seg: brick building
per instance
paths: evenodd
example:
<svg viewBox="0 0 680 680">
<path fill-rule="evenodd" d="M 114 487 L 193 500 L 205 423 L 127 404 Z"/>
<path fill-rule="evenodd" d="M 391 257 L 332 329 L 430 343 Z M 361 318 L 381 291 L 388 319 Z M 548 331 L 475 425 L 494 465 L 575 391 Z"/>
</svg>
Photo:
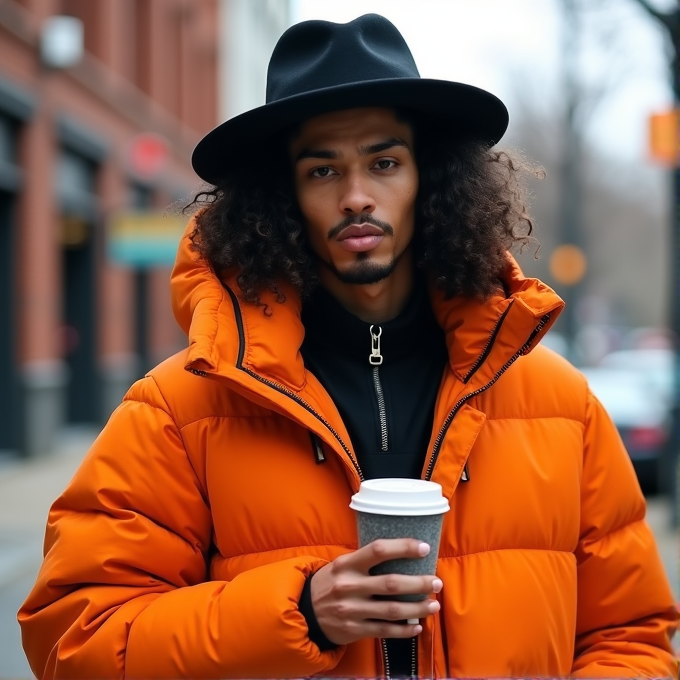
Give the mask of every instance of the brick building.
<svg viewBox="0 0 680 680">
<path fill-rule="evenodd" d="M 218 91 L 218 0 L 0 0 L 0 451 L 36 456 L 49 451 L 57 431 L 65 424 L 101 425 L 132 381 L 147 368 L 184 346 L 186 341 L 171 315 L 168 286 L 169 266 L 143 267 L 123 266 L 108 259 L 106 245 L 109 217 L 122 209 L 160 209 L 191 194 L 199 182 L 189 166 L 190 153 L 200 137 L 217 123 Z M 77 16 L 84 28 L 84 55 L 71 68 L 50 68 L 41 57 L 41 37 L 47 18 L 57 15 Z M 131 163 L 131 144 L 139 134 L 152 131 L 164 139 L 168 157 L 152 175 Z"/>
</svg>

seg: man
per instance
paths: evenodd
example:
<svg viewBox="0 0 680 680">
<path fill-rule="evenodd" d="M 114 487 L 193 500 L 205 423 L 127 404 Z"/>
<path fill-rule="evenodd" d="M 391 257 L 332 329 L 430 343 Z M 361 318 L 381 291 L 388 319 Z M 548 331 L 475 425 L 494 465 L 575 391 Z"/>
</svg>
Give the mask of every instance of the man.
<svg viewBox="0 0 680 680">
<path fill-rule="evenodd" d="M 219 126 L 198 145 L 192 162 L 199 175 L 215 185 L 182 242 L 172 280 L 176 317 L 189 336 L 189 347 L 133 386 L 49 516 L 44 567 L 19 616 L 31 668 L 42 678 L 404 677 L 677 676 L 669 640 L 677 618 L 632 467 L 612 424 L 578 372 L 538 344 L 563 304 L 543 283 L 524 278 L 507 251 L 531 231 L 513 158 L 492 149 L 507 125 L 506 108 L 491 94 L 457 83 L 421 80 L 401 34 L 383 17 L 368 15 L 347 24 L 308 21 L 286 31 L 275 50 L 269 67 L 267 104 Z M 363 478 L 419 476 L 440 483 L 452 507 L 445 518 L 436 576 L 372 576 L 370 569 L 386 559 L 423 556 L 431 547 L 411 539 L 378 541 L 358 550 L 350 499 Z M 397 602 L 394 595 L 428 593 L 423 602 Z"/>
</svg>

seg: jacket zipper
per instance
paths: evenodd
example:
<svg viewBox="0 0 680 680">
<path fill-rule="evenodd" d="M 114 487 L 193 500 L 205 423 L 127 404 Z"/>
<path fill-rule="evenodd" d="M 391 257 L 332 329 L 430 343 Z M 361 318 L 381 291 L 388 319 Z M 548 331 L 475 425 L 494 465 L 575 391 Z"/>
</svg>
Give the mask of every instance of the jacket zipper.
<svg viewBox="0 0 680 680">
<path fill-rule="evenodd" d="M 464 378 L 463 383 L 467 384 L 489 355 L 500 329 L 510 310 L 515 300 L 511 300 L 506 309 L 497 321 L 495 325 L 484 349 Z"/>
<path fill-rule="evenodd" d="M 411 680 L 417 680 L 417 636 L 414 636 L 411 640 L 411 674 L 410 676 Z M 385 672 L 385 680 L 391 680 L 391 675 L 386 640 L 382 637 L 381 642 Z"/>
<path fill-rule="evenodd" d="M 415 635 L 412 639 L 411 669 L 411 677 L 413 680 L 417 680 L 417 638 Z"/>
<path fill-rule="evenodd" d="M 391 678 L 389 662 L 386 639 L 382 637 L 381 643 L 383 659 L 385 674 L 385 680 L 391 680 Z"/>
<path fill-rule="evenodd" d="M 426 472 L 425 479 L 430 481 L 443 439 L 449 427 L 455 416 L 465 402 L 485 391 L 496 383 L 497 381 L 519 357 L 525 354 L 532 342 L 548 321 L 551 315 L 548 313 L 541 318 L 539 323 L 530 335 L 525 343 L 501 368 L 488 383 L 478 389 L 463 396 L 454 406 L 448 415 L 436 438 Z"/>
<path fill-rule="evenodd" d="M 316 433 L 310 431 L 310 437 L 315 458 L 315 462 L 318 464 L 324 463 L 326 460 L 325 455 L 323 451 L 321 440 Z"/>
<path fill-rule="evenodd" d="M 384 393 L 380 379 L 379 368 L 383 361 L 380 348 L 380 338 L 382 334 L 382 328 L 377 325 L 377 334 L 374 330 L 375 326 L 371 324 L 370 328 L 371 342 L 371 353 L 369 356 L 369 362 L 373 367 L 373 380 L 379 411 L 379 419 L 381 434 L 381 451 L 388 451 L 388 438 L 387 417 L 385 404 Z"/>
</svg>

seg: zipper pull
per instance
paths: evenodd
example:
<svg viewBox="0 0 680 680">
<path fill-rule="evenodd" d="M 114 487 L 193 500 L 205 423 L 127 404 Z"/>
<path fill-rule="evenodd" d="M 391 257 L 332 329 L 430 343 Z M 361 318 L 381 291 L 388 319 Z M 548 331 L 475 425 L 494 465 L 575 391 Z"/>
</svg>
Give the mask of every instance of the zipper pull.
<svg viewBox="0 0 680 680">
<path fill-rule="evenodd" d="M 310 436 L 314 453 L 315 459 L 316 464 L 326 463 L 326 459 L 325 455 L 323 451 L 322 444 L 320 438 L 314 433 L 310 431 Z"/>
<path fill-rule="evenodd" d="M 369 362 L 371 365 L 378 366 L 382 364 L 383 358 L 380 352 L 380 339 L 382 332 L 382 327 L 377 326 L 378 330 L 377 335 L 374 331 L 374 325 L 370 325 L 371 343 L 371 353 L 369 356 Z"/>
</svg>

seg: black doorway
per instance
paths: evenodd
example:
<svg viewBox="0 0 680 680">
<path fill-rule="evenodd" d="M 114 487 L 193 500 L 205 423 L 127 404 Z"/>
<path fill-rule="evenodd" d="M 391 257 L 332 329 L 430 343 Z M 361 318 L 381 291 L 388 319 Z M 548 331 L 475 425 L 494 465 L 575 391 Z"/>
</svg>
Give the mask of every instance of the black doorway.
<svg viewBox="0 0 680 680">
<path fill-rule="evenodd" d="M 16 299 L 17 285 L 15 278 L 16 249 L 14 244 L 13 195 L 0 190 L 0 451 L 19 453 L 22 449 L 22 438 L 23 428 L 21 391 L 18 372 Z"/>
<path fill-rule="evenodd" d="M 97 357 L 97 280 L 98 242 L 96 225 L 98 217 L 96 189 L 97 164 L 69 149 L 61 149 L 58 160 L 57 182 L 61 206 L 59 227 L 62 250 L 62 320 L 61 335 L 63 355 L 69 374 L 66 402 L 66 419 L 69 424 L 99 424 L 101 417 L 101 385 Z"/>
<path fill-rule="evenodd" d="M 67 405 L 67 422 L 72 423 L 97 423 L 99 419 L 99 386 L 96 344 L 96 295 L 95 242 L 93 225 L 82 217 L 62 217 L 62 232 L 71 235 L 63 240 L 62 262 L 63 270 L 63 315 L 62 338 L 65 359 L 69 373 Z"/>
<path fill-rule="evenodd" d="M 138 359 L 138 378 L 143 377 L 153 366 L 151 354 L 150 331 L 150 271 L 145 267 L 139 267 L 134 271 L 135 307 L 135 348 Z M 133 183 L 130 187 L 130 204 L 133 209 L 142 212 L 152 211 L 154 204 L 154 194 L 152 188 L 138 183 Z"/>
</svg>

